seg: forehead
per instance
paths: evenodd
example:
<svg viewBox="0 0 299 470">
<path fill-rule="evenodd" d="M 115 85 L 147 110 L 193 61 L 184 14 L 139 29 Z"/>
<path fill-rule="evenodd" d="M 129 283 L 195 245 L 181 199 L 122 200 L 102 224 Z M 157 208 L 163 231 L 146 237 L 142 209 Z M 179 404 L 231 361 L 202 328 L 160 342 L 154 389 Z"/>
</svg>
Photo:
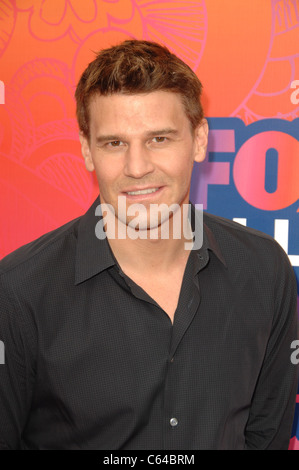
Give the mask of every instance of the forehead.
<svg viewBox="0 0 299 470">
<path fill-rule="evenodd" d="M 101 129 L 112 128 L 133 129 L 138 130 L 147 129 L 154 125 L 162 128 L 166 126 L 183 127 L 189 124 L 189 120 L 186 115 L 184 106 L 180 95 L 176 93 L 164 91 L 157 91 L 143 94 L 124 94 L 118 93 L 105 96 L 98 94 L 94 95 L 91 99 L 89 108 L 90 114 L 90 128 L 96 130 Z"/>
</svg>

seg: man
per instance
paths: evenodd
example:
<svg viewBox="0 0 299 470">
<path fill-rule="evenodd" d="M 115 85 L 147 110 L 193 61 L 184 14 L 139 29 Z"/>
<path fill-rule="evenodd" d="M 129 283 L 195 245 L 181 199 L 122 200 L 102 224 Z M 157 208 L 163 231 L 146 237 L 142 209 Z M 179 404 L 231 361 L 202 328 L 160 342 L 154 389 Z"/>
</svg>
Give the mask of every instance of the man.
<svg viewBox="0 0 299 470">
<path fill-rule="evenodd" d="M 83 73 L 76 90 L 77 110 L 82 150 L 87 170 L 96 172 L 100 196 L 86 214 L 9 255 L 0 264 L 0 338 L 5 344 L 5 364 L 0 367 L 0 447 L 30 449 L 287 449 L 290 435 L 297 385 L 297 370 L 290 360 L 292 343 L 297 337 L 295 276 L 286 255 L 276 242 L 267 235 L 214 216 L 200 213 L 193 208 L 188 212 L 190 182 L 193 163 L 204 160 L 207 146 L 208 128 L 200 103 L 201 83 L 189 67 L 163 47 L 146 41 L 126 41 L 121 45 L 102 51 Z"/>
</svg>

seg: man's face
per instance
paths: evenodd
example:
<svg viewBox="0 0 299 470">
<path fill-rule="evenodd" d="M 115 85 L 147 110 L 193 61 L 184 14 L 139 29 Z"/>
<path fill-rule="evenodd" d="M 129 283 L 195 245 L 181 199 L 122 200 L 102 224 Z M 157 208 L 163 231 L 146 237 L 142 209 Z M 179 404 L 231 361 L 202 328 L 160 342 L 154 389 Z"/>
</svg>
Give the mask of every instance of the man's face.
<svg viewBox="0 0 299 470">
<path fill-rule="evenodd" d="M 151 204 L 165 204 L 169 207 L 173 204 L 183 205 L 188 203 L 192 169 L 194 161 L 202 161 L 205 157 L 207 142 L 208 128 L 206 120 L 193 132 L 179 95 L 171 92 L 156 91 L 146 94 L 127 95 L 117 94 L 107 96 L 95 95 L 90 103 L 90 139 L 80 135 L 82 150 L 87 170 L 91 171 L 95 170 L 99 186 L 101 202 L 112 206 L 117 218 L 123 217 L 118 211 L 119 196 L 125 198 L 127 209 L 134 204 L 141 204 L 146 208 L 147 218 L 145 225 L 149 226 L 149 212 Z M 126 225 L 134 217 L 126 217 Z"/>
</svg>

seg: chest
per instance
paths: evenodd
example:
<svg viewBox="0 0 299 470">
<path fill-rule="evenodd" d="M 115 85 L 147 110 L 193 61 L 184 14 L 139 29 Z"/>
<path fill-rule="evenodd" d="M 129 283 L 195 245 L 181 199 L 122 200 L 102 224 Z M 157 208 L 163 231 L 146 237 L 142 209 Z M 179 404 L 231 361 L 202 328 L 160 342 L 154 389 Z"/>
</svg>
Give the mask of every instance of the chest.
<svg viewBox="0 0 299 470">
<path fill-rule="evenodd" d="M 176 273 L 169 276 L 156 276 L 156 278 L 148 278 L 134 275 L 130 278 L 143 289 L 165 312 L 173 322 L 176 309 L 178 304 L 181 288 L 182 283 L 183 273 Z"/>
<path fill-rule="evenodd" d="M 194 298 L 190 309 L 182 294 L 173 327 L 156 307 L 134 295 L 123 283 L 113 282 L 120 277 L 115 269 L 114 275 L 109 271 L 93 277 L 87 285 L 83 283 L 78 286 L 69 285 L 69 290 L 62 296 L 62 285 L 55 281 L 56 290 L 49 305 L 44 305 L 37 319 L 39 335 L 38 374 L 32 418 L 28 426 L 30 441 L 41 442 L 41 446 L 61 447 L 69 445 L 81 447 L 88 442 L 89 448 L 113 448 L 118 435 L 118 446 L 161 448 L 163 444 L 177 448 L 182 444 L 182 436 L 188 436 L 184 445 L 190 445 L 189 431 L 202 426 L 197 433 L 206 437 L 206 424 L 213 412 L 216 432 L 221 422 L 227 423 L 227 417 L 236 416 L 236 410 L 247 410 L 265 352 L 271 320 L 267 306 L 259 303 L 259 284 L 252 284 L 252 297 L 249 302 L 243 295 L 243 289 L 236 292 L 235 285 L 213 271 L 211 277 L 203 270 L 199 284 L 200 293 L 194 283 L 184 281 L 182 292 L 187 291 L 188 300 Z M 155 279 L 136 277 L 136 282 L 170 314 L 175 308 L 180 292 L 180 275 L 162 276 L 158 272 Z M 164 427 L 174 417 L 179 420 L 179 426 L 173 429 Z M 149 431 L 149 422 L 164 435 Z M 177 442 L 173 441 L 176 431 L 181 429 Z M 194 414 L 194 402 L 201 412 Z M 86 440 L 86 435 L 95 437 L 92 442 Z M 143 438 L 143 442 L 133 440 Z"/>
</svg>

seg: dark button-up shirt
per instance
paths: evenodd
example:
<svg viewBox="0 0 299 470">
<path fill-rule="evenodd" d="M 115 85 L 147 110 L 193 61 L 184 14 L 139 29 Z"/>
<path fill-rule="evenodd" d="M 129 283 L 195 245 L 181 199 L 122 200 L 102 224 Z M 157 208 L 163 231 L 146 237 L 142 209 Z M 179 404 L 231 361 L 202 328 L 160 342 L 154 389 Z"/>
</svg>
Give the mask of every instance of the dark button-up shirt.
<svg viewBox="0 0 299 470">
<path fill-rule="evenodd" d="M 99 240 L 95 235 L 95 226 L 99 219 L 95 215 L 96 202 L 85 215 L 25 246 L 3 259 L 0 264 L 0 339 L 5 347 L 5 363 L 0 365 L 0 448 L 23 449 L 229 449 L 287 449 L 291 430 L 297 385 L 296 368 L 291 362 L 291 342 L 297 339 L 295 275 L 286 255 L 277 243 L 268 236 L 215 216 L 204 214 L 203 247 L 190 253 L 173 322 L 152 298 L 122 272 L 111 251 L 107 240 Z"/>
</svg>

